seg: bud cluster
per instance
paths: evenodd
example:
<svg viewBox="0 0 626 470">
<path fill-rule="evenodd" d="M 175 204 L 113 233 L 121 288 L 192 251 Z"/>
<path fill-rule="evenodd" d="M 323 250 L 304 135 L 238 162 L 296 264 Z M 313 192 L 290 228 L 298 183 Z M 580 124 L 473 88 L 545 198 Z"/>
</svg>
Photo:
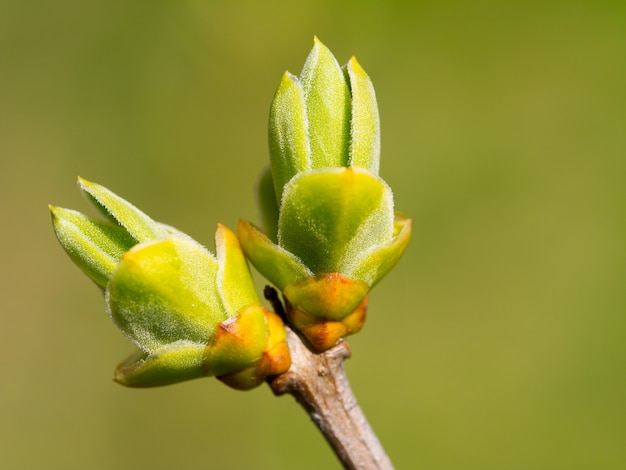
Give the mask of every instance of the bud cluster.
<svg viewBox="0 0 626 470">
<path fill-rule="evenodd" d="M 225 226 L 217 225 L 214 254 L 179 230 L 156 221 L 103 186 L 79 178 L 79 187 L 106 219 L 95 220 L 76 211 L 50 206 L 56 236 L 68 255 L 104 293 L 107 311 L 115 324 L 137 347 L 137 351 L 117 367 L 115 381 L 131 387 L 157 386 L 205 376 L 215 376 L 233 388 L 248 389 L 288 370 L 291 362 L 283 319 L 261 306 L 245 259 L 281 291 L 286 305 L 286 320 L 317 352 L 329 349 L 342 337 L 359 331 L 364 324 L 369 292 L 398 262 L 411 236 L 411 220 L 395 210 L 392 191 L 379 174 L 380 148 L 380 126 L 376 98 L 371 80 L 354 57 L 342 68 L 328 49 L 317 38 L 299 77 L 285 72 L 271 106 L 269 132 L 271 166 L 262 175 L 257 189 L 264 229 L 240 220 L 237 236 Z"/>
</svg>

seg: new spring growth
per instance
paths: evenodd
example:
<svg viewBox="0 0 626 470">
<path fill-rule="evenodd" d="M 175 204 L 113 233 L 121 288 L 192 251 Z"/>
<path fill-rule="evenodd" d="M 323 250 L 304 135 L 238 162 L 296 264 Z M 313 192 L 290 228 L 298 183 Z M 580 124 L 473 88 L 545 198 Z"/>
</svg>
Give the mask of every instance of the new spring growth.
<svg viewBox="0 0 626 470">
<path fill-rule="evenodd" d="M 304 335 L 315 349 L 322 351 L 333 346 L 340 337 L 359 331 L 363 325 L 369 290 L 387 274 L 400 258 L 410 240 L 411 220 L 394 211 L 393 196 L 390 188 L 379 175 L 380 147 L 380 129 L 377 103 L 371 80 L 353 56 L 342 69 L 328 49 L 317 38 L 299 77 L 285 72 L 271 106 L 269 127 L 270 167 L 260 178 L 258 193 L 264 231 L 245 221 L 239 223 L 239 237 L 244 251 L 257 270 L 282 291 L 287 304 L 287 315 L 292 325 Z"/>
<path fill-rule="evenodd" d="M 79 178 L 79 187 L 102 213 L 107 221 L 95 220 L 76 211 L 51 206 L 53 224 L 58 240 L 75 264 L 104 291 L 106 308 L 114 323 L 137 347 L 137 351 L 117 367 L 114 378 L 119 383 L 133 387 L 148 387 L 168 384 L 204 376 L 217 376 L 220 380 L 237 389 L 249 389 L 261 383 L 269 375 L 281 374 L 290 367 L 290 358 L 285 339 L 284 325 L 277 315 L 263 308 L 259 303 L 245 258 L 235 235 L 226 226 L 218 225 L 215 237 L 216 247 L 215 255 L 182 232 L 153 220 L 134 206 L 102 186 Z"/>
</svg>

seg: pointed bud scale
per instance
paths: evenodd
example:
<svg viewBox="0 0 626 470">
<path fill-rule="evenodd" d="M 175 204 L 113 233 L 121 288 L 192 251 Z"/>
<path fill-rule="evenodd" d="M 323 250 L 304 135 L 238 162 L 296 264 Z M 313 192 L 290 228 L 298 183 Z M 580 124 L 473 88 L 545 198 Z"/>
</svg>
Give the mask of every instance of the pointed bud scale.
<svg viewBox="0 0 626 470">
<path fill-rule="evenodd" d="M 345 67 L 351 93 L 351 133 L 349 155 L 349 165 L 363 167 L 375 175 L 379 174 L 380 147 L 380 125 L 377 102 L 373 85 L 369 77 L 353 56 Z"/>
<path fill-rule="evenodd" d="M 305 313 L 309 312 L 318 318 L 326 320 L 340 321 L 357 308 L 366 296 L 370 287 L 364 282 L 353 280 L 340 273 L 329 273 L 319 275 L 306 280 L 290 284 L 284 291 L 285 296 L 293 306 L 298 306 Z"/>
<path fill-rule="evenodd" d="M 124 253 L 136 244 L 136 240 L 124 229 L 120 226 L 108 224 L 92 219 L 76 211 L 50 206 L 53 225 L 57 238 L 74 263 L 103 290 L 117 267 L 119 260 Z"/>
<path fill-rule="evenodd" d="M 364 256 L 352 267 L 351 274 L 354 278 L 359 279 L 373 287 L 393 268 L 400 259 L 407 247 L 411 237 L 412 220 L 408 218 L 400 212 L 396 212 L 394 222 L 394 231 L 391 239 L 368 252 L 366 256 Z"/>
<path fill-rule="evenodd" d="M 283 292 L 290 305 L 286 313 L 291 322 L 308 340 L 316 350 L 323 351 L 333 346 L 339 338 L 359 331 L 364 324 L 367 305 L 367 294 L 370 286 L 363 282 L 353 280 L 339 273 L 328 273 L 289 285 Z"/>
<path fill-rule="evenodd" d="M 245 254 L 257 269 L 263 275 L 278 288 L 282 290 L 291 283 L 306 279 L 313 276 L 313 272 L 304 265 L 296 256 L 282 248 L 272 241 L 260 230 L 250 223 L 242 220 L 240 220 L 238 227 L 238 233 L 240 242 Z"/>
<path fill-rule="evenodd" d="M 279 209 L 276 197 L 271 168 L 267 167 L 262 173 L 257 183 L 256 189 L 257 195 L 257 200 L 263 228 L 266 234 L 273 242 L 277 241 Z"/>
<path fill-rule="evenodd" d="M 226 314 L 231 317 L 237 315 L 249 306 L 258 304 L 258 299 L 248 266 L 237 237 L 233 232 L 222 224 L 218 224 L 215 237 L 216 243 L 216 252 L 218 264 L 217 280 L 217 288 Z"/>
<path fill-rule="evenodd" d="M 168 234 L 166 230 L 156 222 L 129 202 L 121 198 L 108 189 L 100 185 L 88 181 L 79 177 L 79 187 L 102 213 L 106 215 L 111 220 L 123 227 L 139 242 L 149 241 L 160 236 L 164 236 Z"/>
<path fill-rule="evenodd" d="M 115 273 L 107 286 L 106 301 L 109 313 L 117 326 L 138 346 L 147 351 L 154 351 L 163 346 L 183 339 L 192 343 L 206 344 L 211 340 L 219 323 L 228 319 L 228 314 L 224 311 L 217 285 L 218 262 L 204 247 L 192 241 L 170 237 L 137 245 L 123 256 Z"/>
<path fill-rule="evenodd" d="M 204 368 L 204 355 L 205 345 L 192 343 L 184 341 L 178 341 L 159 348 L 158 352 L 150 353 L 139 349 L 116 367 L 114 375 L 114 381 L 125 386 L 137 388 L 143 388 L 168 385 L 206 376 L 206 372 Z"/>
<path fill-rule="evenodd" d="M 308 128 L 311 169 L 341 166 L 347 166 L 350 131 L 350 95 L 349 88 L 344 75 L 337 61 L 328 48 L 315 37 L 314 45 L 305 62 L 300 78 L 304 95 Z"/>
<path fill-rule="evenodd" d="M 310 151 L 309 146 L 307 112 L 302 86 L 297 77 L 285 72 L 274 97 L 270 111 L 269 142 L 276 196 L 279 201 L 282 193 L 282 187 L 295 175 L 310 168 Z"/>
<path fill-rule="evenodd" d="M 283 373 L 290 365 L 283 324 L 259 304 L 247 263 L 235 234 L 223 225 L 218 225 L 216 233 L 216 255 L 176 229 L 154 221 L 134 206 L 100 185 L 80 180 L 81 188 L 107 217 L 110 223 L 93 220 L 75 211 L 51 207 L 54 228 L 63 247 L 80 268 L 103 289 L 108 313 L 123 333 L 138 346 L 138 350 L 118 366 L 114 380 L 124 385 L 135 387 L 159 386 L 209 375 L 237 375 L 241 380 L 222 380 L 235 388 L 247 389 L 260 384 L 267 376 Z"/>
<path fill-rule="evenodd" d="M 338 321 L 330 320 L 323 317 L 315 316 L 306 312 L 300 307 L 294 307 L 290 308 L 289 318 L 292 323 L 308 341 L 314 350 L 322 352 L 334 346 L 340 338 L 352 334 L 357 333 L 364 325 L 367 309 L 368 297 L 366 296 L 354 310 Z"/>
<path fill-rule="evenodd" d="M 340 272 L 349 274 L 353 265 L 371 248 L 390 240 L 393 234 L 393 199 L 391 191 L 383 180 L 358 167 L 319 170 L 303 173 L 292 179 L 285 189 L 280 212 L 278 237 L 279 245 L 293 254 L 314 273 Z"/>
<path fill-rule="evenodd" d="M 288 370 L 291 364 L 291 359 L 286 339 L 286 332 L 281 319 L 274 313 L 264 309 L 263 308 L 268 335 L 264 350 L 261 357 L 250 366 L 233 373 L 217 376 L 218 379 L 233 388 L 241 390 L 247 390 L 255 387 L 264 381 L 266 377 L 278 375 Z"/>
<path fill-rule="evenodd" d="M 205 349 L 205 368 L 207 375 L 218 376 L 241 370 L 252 364 L 261 357 L 267 341 L 267 327 L 263 308 L 259 305 L 251 305 L 236 316 L 220 323 L 215 334 Z"/>
</svg>

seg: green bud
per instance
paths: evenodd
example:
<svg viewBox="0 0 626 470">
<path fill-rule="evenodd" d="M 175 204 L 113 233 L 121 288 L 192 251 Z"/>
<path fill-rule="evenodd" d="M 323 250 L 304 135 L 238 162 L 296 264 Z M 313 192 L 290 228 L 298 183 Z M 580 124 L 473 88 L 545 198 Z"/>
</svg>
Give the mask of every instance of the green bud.
<svg viewBox="0 0 626 470">
<path fill-rule="evenodd" d="M 114 272 L 121 257 L 124 253 L 138 242 L 121 226 L 104 223 L 90 218 L 76 211 L 49 206 L 52 216 L 53 226 L 58 239 L 74 263 L 82 269 L 84 273 L 103 289 Z"/>
<path fill-rule="evenodd" d="M 281 200 L 284 186 L 297 174 L 309 170 L 336 167 L 358 166 L 378 175 L 380 152 L 380 128 L 377 104 L 373 86 L 370 79 L 353 56 L 343 70 L 328 48 L 315 37 L 313 48 L 307 58 L 300 77 L 285 72 L 273 100 L 270 111 L 269 140 L 272 173 L 277 201 Z"/>
<path fill-rule="evenodd" d="M 51 207 L 54 228 L 60 242 L 73 261 L 104 290 L 107 310 L 115 324 L 137 347 L 137 351 L 117 367 L 115 381 L 128 386 L 143 387 L 163 385 L 204 376 L 217 376 L 234 388 L 245 389 L 258 385 L 268 376 L 284 372 L 291 365 L 283 326 L 274 314 L 260 306 L 246 261 L 236 236 L 225 226 L 219 225 L 216 234 L 216 255 L 176 229 L 154 221 L 134 206 L 102 186 L 80 179 L 80 187 L 106 216 L 109 222 L 98 221 L 71 210 Z"/>
<path fill-rule="evenodd" d="M 282 291 L 288 304 L 287 317 L 318 351 L 331 347 L 339 337 L 358 331 L 363 325 L 369 290 L 383 278 L 400 258 L 410 240 L 411 220 L 395 212 L 391 189 L 379 175 L 380 145 L 380 125 L 375 93 L 371 80 L 354 57 L 341 69 L 331 52 L 316 38 L 299 78 L 285 72 L 271 107 L 269 130 L 271 173 L 265 171 L 258 187 L 259 201 L 265 233 L 245 221 L 239 223 L 239 236 L 244 251 L 257 270 Z"/>
</svg>

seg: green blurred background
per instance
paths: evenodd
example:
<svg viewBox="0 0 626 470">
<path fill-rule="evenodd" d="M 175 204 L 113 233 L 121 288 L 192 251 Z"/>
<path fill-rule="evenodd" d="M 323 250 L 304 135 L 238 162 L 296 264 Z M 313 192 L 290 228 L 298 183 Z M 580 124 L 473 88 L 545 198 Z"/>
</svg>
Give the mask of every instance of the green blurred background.
<svg viewBox="0 0 626 470">
<path fill-rule="evenodd" d="M 0 469 L 336 469 L 340 467 L 313 425 L 290 397 L 274 398 L 267 386 L 248 393 L 232 391 L 213 379 L 150 390 L 128 390 L 111 382 L 113 367 L 133 349 L 106 317 L 100 293 L 71 263 L 54 239 L 46 204 L 91 210 L 74 185 L 77 174 L 106 185 L 160 220 L 176 226 L 211 247 L 216 222 L 234 227 L 239 217 L 256 220 L 252 185 L 267 159 L 266 124 L 270 101 L 285 68 L 298 74 L 317 34 L 344 64 L 354 53 L 373 79 L 378 94 L 383 130 L 382 175 L 394 189 L 397 208 L 414 217 L 414 238 L 403 261 L 372 294 L 368 323 L 362 333 L 350 340 L 354 356 L 346 365 L 359 401 L 398 469 L 554 469 L 626 469 L 626 3 L 598 1 L 386 1 L 133 1 L 0 1 L 0 192 L 2 199 L 0 306 Z"/>
</svg>

